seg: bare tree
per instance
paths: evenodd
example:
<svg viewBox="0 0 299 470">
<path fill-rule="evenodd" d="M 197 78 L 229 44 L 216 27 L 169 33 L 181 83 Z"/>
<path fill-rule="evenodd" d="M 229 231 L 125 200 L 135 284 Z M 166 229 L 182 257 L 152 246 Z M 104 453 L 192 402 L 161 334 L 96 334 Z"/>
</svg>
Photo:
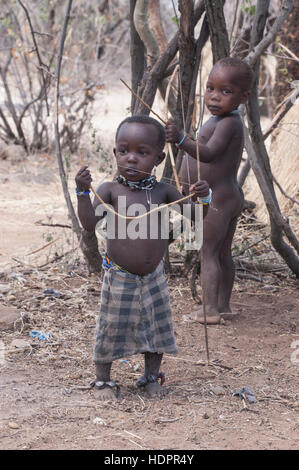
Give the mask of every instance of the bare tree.
<svg viewBox="0 0 299 470">
<path fill-rule="evenodd" d="M 298 254 L 298 241 L 288 223 L 282 216 L 273 188 L 273 178 L 261 128 L 258 101 L 258 81 L 260 69 L 260 57 L 272 43 L 292 9 L 294 0 L 283 0 L 279 13 L 265 35 L 264 31 L 269 7 L 269 0 L 264 1 L 258 0 L 253 12 L 253 23 L 250 36 L 250 47 L 244 59 L 254 68 L 256 80 L 247 108 L 247 112 L 249 127 L 249 134 L 246 141 L 249 156 L 249 160 L 261 189 L 270 218 L 272 244 L 294 273 L 299 277 L 299 260 L 291 246 L 292 246 Z M 187 109 L 193 111 L 194 103 L 191 98 L 194 94 L 194 89 L 189 89 L 194 77 L 190 72 L 200 54 L 194 46 L 194 26 L 205 11 L 212 45 L 214 63 L 220 58 L 230 54 L 230 42 L 223 12 L 223 0 L 201 1 L 194 7 L 191 1 L 179 0 L 180 20 L 180 27 L 178 33 L 170 40 L 166 49 L 158 57 L 151 55 L 156 59 L 146 63 L 138 91 L 133 82 L 133 88 L 140 93 L 144 102 L 151 106 L 160 83 L 165 78 L 178 50 L 183 52 L 179 55 L 180 73 L 180 84 L 177 96 L 177 113 L 174 117 L 179 125 L 184 125 L 186 131 L 190 130 L 186 125 Z M 148 108 L 136 101 L 132 113 L 149 113 Z M 153 42 L 143 39 L 145 50 L 152 50 Z M 171 167 L 167 165 L 163 176 L 171 177 Z M 148 2 L 142 2 L 143 12 L 147 12 Z M 202 46 L 207 38 L 207 34 L 202 34 Z M 283 238 L 284 234 L 288 239 L 290 245 L 285 242 Z M 135 2 L 131 2 L 131 8 L 135 8 Z M 203 23 L 201 33 L 207 24 Z M 177 165 L 179 168 L 179 158 L 177 158 Z M 196 76 L 199 70 L 195 67 Z"/>
<path fill-rule="evenodd" d="M 31 2 L 27 0 L 18 0 L 14 2 L 3 0 L 1 4 L 0 36 L 0 138 L 8 144 L 12 142 L 21 145 L 28 151 L 36 149 L 50 150 L 53 146 L 54 136 L 52 131 L 50 112 L 54 103 L 55 85 L 55 65 L 58 52 L 58 41 L 62 27 L 61 20 L 64 16 L 63 2 L 49 0 L 47 10 L 42 0 Z M 103 85 L 103 77 L 98 62 L 107 67 L 114 60 L 120 61 L 120 55 L 126 44 L 122 41 L 123 46 L 110 48 L 108 43 L 118 42 L 127 34 L 128 14 L 117 5 L 115 1 L 90 3 L 79 0 L 73 5 L 68 36 L 64 49 L 64 64 L 60 87 L 61 112 L 62 124 L 60 128 L 61 145 L 72 153 L 78 150 L 83 133 L 90 120 L 93 102 L 97 93 L 101 92 Z"/>
<path fill-rule="evenodd" d="M 255 52 L 261 50 L 261 43 L 267 44 L 277 33 L 278 29 L 291 10 L 293 5 L 293 1 L 284 1 L 282 5 L 280 14 L 273 25 L 267 36 L 263 38 L 263 33 L 269 5 L 269 1 L 264 1 L 258 0 L 257 5 L 251 44 L 253 50 L 248 55 L 247 59 L 254 68 L 255 76 L 255 83 L 249 98 L 247 108 L 247 114 L 249 125 L 249 129 L 252 145 L 253 152 L 249 154 L 250 163 L 258 182 L 263 195 L 270 219 L 271 233 L 271 240 L 274 247 L 297 277 L 299 277 L 299 258 L 289 244 L 284 241 L 283 236 L 284 234 L 290 243 L 299 255 L 299 243 L 289 224 L 282 216 L 273 186 L 273 179 L 268 154 L 265 146 L 264 139 L 260 123 L 258 96 L 258 91 L 259 61 L 260 54 Z"/>
<path fill-rule="evenodd" d="M 205 7 L 210 33 L 212 47 L 213 59 L 214 63 L 230 54 L 230 47 L 228 34 L 226 26 L 224 14 L 223 9 L 223 0 L 205 0 Z"/>
</svg>

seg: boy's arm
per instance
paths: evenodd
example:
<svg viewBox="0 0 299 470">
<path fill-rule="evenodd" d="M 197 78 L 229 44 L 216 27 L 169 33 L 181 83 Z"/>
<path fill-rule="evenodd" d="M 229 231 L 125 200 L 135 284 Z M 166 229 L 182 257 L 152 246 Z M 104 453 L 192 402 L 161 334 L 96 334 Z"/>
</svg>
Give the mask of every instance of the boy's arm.
<svg viewBox="0 0 299 470">
<path fill-rule="evenodd" d="M 90 198 L 90 187 L 92 179 L 87 167 L 83 167 L 77 174 L 75 179 L 77 187 L 76 190 L 77 195 L 78 211 L 78 215 L 81 223 L 84 229 L 91 232 L 95 230 L 95 227 L 98 221 L 102 219 L 105 214 L 103 216 L 99 217 L 95 215 L 95 210 L 96 206 L 101 203 L 95 198 L 93 205 Z M 107 182 L 99 186 L 97 192 L 104 201 L 109 204 L 111 199 L 110 193 L 111 183 Z"/>
<path fill-rule="evenodd" d="M 198 143 L 198 148 L 200 160 L 207 163 L 211 162 L 222 154 L 233 137 L 236 131 L 240 130 L 240 123 L 234 116 L 227 116 L 219 121 L 210 139 L 206 144 Z M 190 137 L 181 132 L 177 131 L 175 125 L 172 121 L 168 121 L 165 131 L 166 131 L 166 141 L 177 143 L 181 149 L 182 149 L 192 157 L 196 159 L 197 155 L 196 142 Z"/>
<path fill-rule="evenodd" d="M 191 205 L 191 219 L 195 221 L 195 207 L 198 203 L 197 198 L 209 198 L 210 192 L 209 186 L 206 181 L 200 180 L 190 187 L 190 194 L 195 193 L 192 199 L 186 199 L 183 201 L 176 203 L 180 208 L 181 215 L 183 213 L 183 209 L 184 205 L 189 204 Z M 167 203 L 175 202 L 183 197 L 183 196 L 174 186 L 168 185 L 169 187 L 167 193 Z M 203 217 L 205 217 L 207 213 L 209 204 L 203 203 Z M 174 204 L 173 206 L 176 210 L 177 209 Z"/>
<path fill-rule="evenodd" d="M 97 198 L 95 198 L 92 204 L 89 194 L 83 196 L 77 196 L 78 202 L 78 214 L 80 221 L 82 225 L 86 230 L 91 232 L 95 230 L 96 225 L 98 221 L 102 219 L 106 214 L 104 211 L 102 216 L 95 216 L 95 210 L 97 206 L 101 204 Z M 106 182 L 98 187 L 97 192 L 101 198 L 105 203 L 110 204 L 111 199 L 110 194 L 111 182 Z"/>
</svg>

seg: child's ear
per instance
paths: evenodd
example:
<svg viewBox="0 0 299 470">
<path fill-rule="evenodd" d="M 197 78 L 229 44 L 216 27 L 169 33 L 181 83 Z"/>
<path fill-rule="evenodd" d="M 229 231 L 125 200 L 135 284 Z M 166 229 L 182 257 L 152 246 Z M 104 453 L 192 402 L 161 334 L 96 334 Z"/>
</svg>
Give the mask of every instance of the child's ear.
<svg viewBox="0 0 299 470">
<path fill-rule="evenodd" d="M 241 103 L 244 103 L 242 104 L 246 103 L 249 97 L 250 93 L 250 91 L 244 91 L 242 94 L 242 99 Z"/>
<path fill-rule="evenodd" d="M 162 153 L 159 153 L 157 157 L 155 162 L 155 166 L 157 166 L 162 163 L 165 158 L 165 152 L 160 152 Z"/>
</svg>

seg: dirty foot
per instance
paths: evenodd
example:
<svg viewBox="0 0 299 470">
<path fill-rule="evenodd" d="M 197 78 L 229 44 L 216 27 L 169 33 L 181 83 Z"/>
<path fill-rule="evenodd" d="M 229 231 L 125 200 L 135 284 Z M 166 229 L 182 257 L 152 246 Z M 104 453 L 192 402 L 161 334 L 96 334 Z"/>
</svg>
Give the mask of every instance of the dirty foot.
<svg viewBox="0 0 299 470">
<path fill-rule="evenodd" d="M 204 323 L 204 319 L 203 308 L 201 305 L 197 310 L 192 311 L 189 316 L 190 318 L 191 319 L 199 322 L 200 323 Z M 220 314 L 218 315 L 206 315 L 206 320 L 207 324 L 213 325 L 215 324 L 219 324 L 221 319 Z"/>
<path fill-rule="evenodd" d="M 165 396 L 166 392 L 166 390 L 157 382 L 153 382 L 151 383 L 147 383 L 144 387 L 144 391 L 151 397 L 161 397 Z"/>
<path fill-rule="evenodd" d="M 166 393 L 166 391 L 162 386 L 165 380 L 165 373 L 161 373 L 156 376 L 157 375 L 150 375 L 149 377 L 143 376 L 137 380 L 137 387 L 142 390 L 145 391 L 148 396 L 153 397 L 163 397 Z M 160 378 L 161 384 L 160 384 L 158 380 L 159 380 Z"/>
<path fill-rule="evenodd" d="M 116 383 L 112 381 L 108 382 L 103 382 L 99 381 L 94 383 L 94 390 L 95 397 L 97 400 L 106 401 L 114 401 L 118 398 L 119 394 L 119 387 Z"/>
</svg>

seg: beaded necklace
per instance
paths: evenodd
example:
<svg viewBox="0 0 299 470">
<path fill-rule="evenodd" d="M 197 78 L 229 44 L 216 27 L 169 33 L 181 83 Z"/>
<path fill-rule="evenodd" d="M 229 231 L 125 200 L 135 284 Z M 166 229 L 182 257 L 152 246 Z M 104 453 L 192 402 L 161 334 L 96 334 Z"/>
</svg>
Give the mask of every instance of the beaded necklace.
<svg viewBox="0 0 299 470">
<path fill-rule="evenodd" d="M 116 179 L 118 183 L 128 187 L 133 191 L 138 190 L 149 190 L 153 189 L 157 182 L 156 178 L 154 175 L 150 175 L 150 176 L 138 181 L 131 181 L 121 175 L 119 175 Z"/>
<path fill-rule="evenodd" d="M 129 187 L 129 189 L 133 191 L 140 190 L 145 190 L 146 192 L 147 203 L 150 205 L 152 202 L 151 195 L 150 191 L 154 188 L 157 182 L 156 178 L 154 175 L 150 175 L 150 176 L 138 181 L 134 182 L 129 180 L 121 175 L 119 175 L 116 179 L 118 183 L 123 185 Z"/>
</svg>

